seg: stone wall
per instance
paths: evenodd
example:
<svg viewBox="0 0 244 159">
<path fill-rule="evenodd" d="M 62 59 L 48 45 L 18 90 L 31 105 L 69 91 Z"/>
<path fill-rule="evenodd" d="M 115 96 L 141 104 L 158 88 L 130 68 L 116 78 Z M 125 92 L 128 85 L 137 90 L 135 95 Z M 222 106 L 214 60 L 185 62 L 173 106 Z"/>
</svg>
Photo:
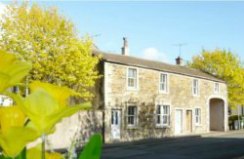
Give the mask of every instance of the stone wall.
<svg viewBox="0 0 244 159">
<path fill-rule="evenodd" d="M 209 102 L 210 98 L 222 98 L 227 104 L 227 89 L 225 83 L 219 83 L 220 87 L 220 93 L 214 93 L 214 81 L 203 79 L 199 79 L 200 92 L 199 96 L 193 96 L 192 91 L 192 83 L 193 77 L 171 73 L 168 73 L 169 83 L 169 89 L 168 93 L 161 93 L 159 90 L 159 76 L 161 71 L 138 67 L 138 76 L 139 88 L 136 90 L 128 90 L 126 84 L 127 70 L 129 66 L 105 62 L 104 67 L 104 97 L 105 111 L 105 142 L 112 142 L 111 135 L 111 109 L 120 109 L 122 113 L 121 117 L 122 121 L 121 130 L 121 141 L 128 141 L 147 138 L 151 138 L 169 136 L 174 136 L 174 123 L 175 109 L 183 109 L 183 119 L 185 118 L 186 110 L 192 110 L 193 117 L 192 118 L 192 133 L 205 133 L 209 131 Z M 155 109 L 157 104 L 166 104 L 170 105 L 170 127 L 159 128 L 155 126 Z M 137 105 L 138 109 L 138 124 L 136 128 L 131 129 L 126 126 L 126 108 L 129 103 L 133 103 Z M 198 127 L 195 124 L 194 112 L 195 108 L 201 108 L 201 123 Z M 186 125 L 183 120 L 183 134 L 187 134 L 186 129 Z"/>
<path fill-rule="evenodd" d="M 56 128 L 55 133 L 52 134 L 47 137 L 48 142 L 47 143 L 47 148 L 50 149 L 66 149 L 70 147 L 73 141 L 74 143 L 75 141 L 76 147 L 81 146 L 88 141 L 90 136 L 95 133 L 102 133 L 102 112 L 100 111 L 82 111 L 78 113 L 77 113 L 70 117 L 64 119 L 59 123 L 56 126 Z"/>
</svg>

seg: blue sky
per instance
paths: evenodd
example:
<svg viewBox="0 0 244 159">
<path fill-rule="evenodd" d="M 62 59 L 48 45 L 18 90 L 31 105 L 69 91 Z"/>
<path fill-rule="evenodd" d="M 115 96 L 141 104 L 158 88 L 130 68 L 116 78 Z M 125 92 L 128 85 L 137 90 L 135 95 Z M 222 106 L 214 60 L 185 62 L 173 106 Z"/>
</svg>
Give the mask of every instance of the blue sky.
<svg viewBox="0 0 244 159">
<path fill-rule="evenodd" d="M 239 56 L 243 61 L 244 57 L 244 2 L 178 2 L 119 2 L 113 1 L 101 2 L 63 1 L 39 2 L 42 6 L 57 6 L 61 14 L 65 16 L 74 22 L 80 36 L 87 34 L 93 36 L 93 40 L 101 50 L 116 53 L 121 53 L 122 37 L 127 37 L 129 42 L 130 55 L 163 61 L 173 63 L 179 53 L 178 48 L 173 44 L 186 43 L 182 48 L 182 57 L 186 60 L 190 60 L 192 56 L 199 54 L 203 48 L 210 50 L 217 48 L 222 48 L 230 50 Z"/>
</svg>

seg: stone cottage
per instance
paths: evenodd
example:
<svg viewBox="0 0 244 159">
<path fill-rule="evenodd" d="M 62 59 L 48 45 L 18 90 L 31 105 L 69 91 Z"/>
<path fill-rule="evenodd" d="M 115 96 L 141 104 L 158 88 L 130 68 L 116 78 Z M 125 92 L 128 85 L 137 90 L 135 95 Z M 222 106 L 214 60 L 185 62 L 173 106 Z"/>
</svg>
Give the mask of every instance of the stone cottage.
<svg viewBox="0 0 244 159">
<path fill-rule="evenodd" d="M 98 50 L 94 51 L 94 55 L 99 55 L 101 58 L 98 69 L 102 77 L 97 81 L 94 92 L 95 93 L 94 104 L 96 111 L 81 112 L 74 115 L 70 118 L 67 118 L 57 125 L 56 132 L 48 137 L 50 148 L 68 148 L 74 141 L 82 144 L 86 142 L 91 134 L 95 132 L 102 132 L 105 143 L 129 141 L 151 138 L 159 138 L 169 136 L 187 135 L 201 133 L 206 133 L 210 131 L 226 131 L 228 127 L 227 87 L 225 82 L 215 77 L 198 70 L 192 69 L 182 65 L 182 60 L 179 56 L 176 60 L 176 65 L 167 64 L 162 62 L 152 61 L 134 57 L 129 55 L 127 39 L 124 37 L 124 44 L 122 48 L 122 55 L 116 54 L 105 53 Z M 12 101 L 7 101 L 4 97 L 0 97 L 0 105 L 7 105 Z"/>
<path fill-rule="evenodd" d="M 103 111 L 103 133 L 105 142 L 128 141 L 150 138 L 158 138 L 168 136 L 174 136 L 201 133 L 206 133 L 210 131 L 226 131 L 228 128 L 227 118 L 228 114 L 227 97 L 227 87 L 225 82 L 213 76 L 197 70 L 182 65 L 182 60 L 179 56 L 176 60 L 176 65 L 168 64 L 161 62 L 147 60 L 130 56 L 128 50 L 128 44 L 126 38 L 124 38 L 124 44 L 122 48 L 122 54 L 111 54 L 98 51 L 93 52 L 102 56 L 101 61 L 99 66 L 100 72 L 103 76 L 97 85 L 96 98 L 96 102 Z"/>
</svg>

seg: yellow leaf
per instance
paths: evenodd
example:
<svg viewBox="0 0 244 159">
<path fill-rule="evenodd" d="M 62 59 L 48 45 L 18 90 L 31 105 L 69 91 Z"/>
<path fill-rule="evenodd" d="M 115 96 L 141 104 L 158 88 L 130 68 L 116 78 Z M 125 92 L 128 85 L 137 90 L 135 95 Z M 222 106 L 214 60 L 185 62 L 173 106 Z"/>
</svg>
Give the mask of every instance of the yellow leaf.
<svg viewBox="0 0 244 159">
<path fill-rule="evenodd" d="M 4 134 L 5 133 L 12 127 L 20 127 L 24 126 L 25 120 L 26 122 L 26 117 L 23 112 L 22 112 L 18 106 L 13 106 L 9 107 L 0 107 L 0 132 Z"/>
<path fill-rule="evenodd" d="M 30 128 L 24 127 L 11 127 L 3 134 L 4 133 L 0 133 L 0 144 L 3 151 L 6 156 L 13 157 L 17 156 L 29 142 L 33 141 L 38 138 L 38 135 L 36 131 Z"/>
<path fill-rule="evenodd" d="M 44 90 L 52 96 L 56 100 L 57 100 L 60 106 L 64 106 L 68 105 L 68 99 L 72 96 L 80 96 L 80 94 L 71 89 L 70 89 L 66 87 L 57 86 L 52 84 L 38 81 L 35 81 L 31 83 L 30 86 L 31 91 L 36 91 L 34 90 L 42 89 Z"/>
<path fill-rule="evenodd" d="M 15 55 L 5 52 L 7 51 L 0 50 L 0 88 L 0 92 L 2 92 L 8 88 L 15 85 L 15 84 L 19 83 L 21 79 L 27 75 L 31 68 L 31 66 L 29 63 L 20 61 L 21 60 L 17 59 Z"/>
<path fill-rule="evenodd" d="M 27 150 L 27 159 L 41 159 L 41 145 L 37 145 L 37 146 Z M 45 158 L 48 159 L 64 159 L 64 158 L 60 153 L 54 152 L 45 152 Z"/>
<path fill-rule="evenodd" d="M 30 119 L 39 133 L 40 134 L 45 134 L 50 133 L 50 131 L 54 129 L 55 124 L 61 120 L 63 118 L 71 115 L 82 109 L 86 109 L 91 105 L 87 104 L 76 106 L 74 106 L 60 105 L 60 101 L 64 100 L 60 97 L 54 98 L 54 96 L 50 95 L 50 93 L 43 89 L 34 89 L 31 94 L 27 97 L 25 98 L 21 98 L 23 97 L 16 98 L 16 100 L 22 110 Z M 57 94 L 60 94 L 57 89 Z M 59 91 L 63 91 L 61 88 Z M 66 99 L 66 96 L 62 96 L 65 97 Z"/>
</svg>

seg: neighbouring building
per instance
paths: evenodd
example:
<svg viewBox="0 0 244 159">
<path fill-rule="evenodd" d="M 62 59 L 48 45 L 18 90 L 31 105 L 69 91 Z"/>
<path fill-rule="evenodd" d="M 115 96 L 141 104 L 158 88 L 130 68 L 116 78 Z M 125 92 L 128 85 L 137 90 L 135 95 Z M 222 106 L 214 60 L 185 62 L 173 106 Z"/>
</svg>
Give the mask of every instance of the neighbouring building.
<svg viewBox="0 0 244 159">
<path fill-rule="evenodd" d="M 124 141 L 129 141 L 150 138 L 158 138 L 168 136 L 172 136 L 192 134 L 205 133 L 212 131 L 226 131 L 228 127 L 227 85 L 224 81 L 203 72 L 182 65 L 182 60 L 179 56 L 176 60 L 176 65 L 167 64 L 162 62 L 152 61 L 134 57 L 129 55 L 128 43 L 125 37 L 121 55 L 115 54 L 105 53 L 98 50 L 93 52 L 102 56 L 99 66 L 100 72 L 103 76 L 98 83 L 96 89 L 96 99 L 97 107 L 103 109 L 103 132 L 105 142 Z"/>
</svg>

